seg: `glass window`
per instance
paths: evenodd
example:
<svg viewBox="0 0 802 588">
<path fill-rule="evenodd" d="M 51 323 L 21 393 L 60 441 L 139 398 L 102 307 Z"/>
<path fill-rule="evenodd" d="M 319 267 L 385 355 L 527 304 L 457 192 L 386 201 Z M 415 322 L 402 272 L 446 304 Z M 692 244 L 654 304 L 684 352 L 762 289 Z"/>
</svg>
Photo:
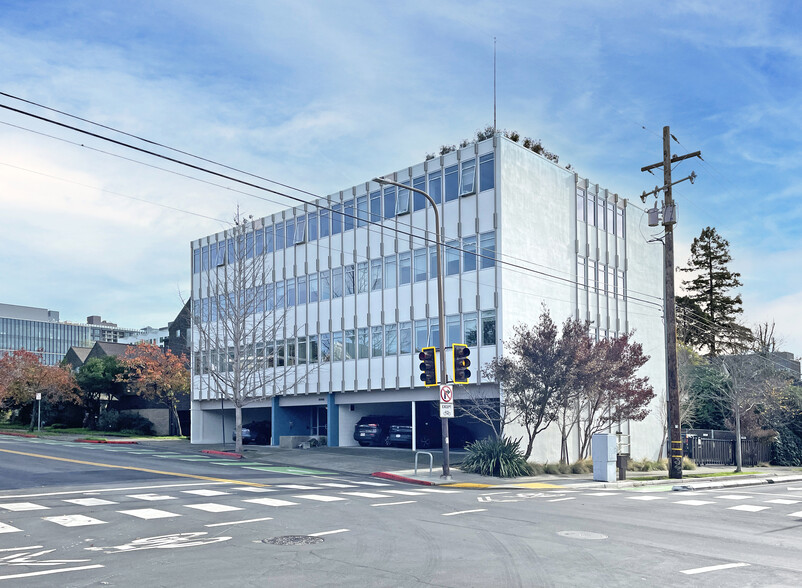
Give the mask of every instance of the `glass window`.
<svg viewBox="0 0 802 588">
<path fill-rule="evenodd" d="M 371 193 L 370 194 L 370 216 L 372 222 L 381 222 L 382 218 L 381 209 L 381 191 L 376 191 Z"/>
<path fill-rule="evenodd" d="M 599 196 L 597 199 L 597 212 L 596 217 L 597 225 L 600 229 L 605 230 L 605 202 L 603 198 Z"/>
<path fill-rule="evenodd" d="M 197 248 L 193 250 L 193 273 L 200 273 L 201 269 L 201 249 Z"/>
<path fill-rule="evenodd" d="M 354 227 L 354 200 L 345 200 L 344 210 L 345 214 L 343 216 L 343 225 L 346 231 L 351 231 Z"/>
<path fill-rule="evenodd" d="M 359 262 L 357 268 L 357 285 L 358 293 L 363 293 L 368 292 L 369 281 L 368 272 L 368 262 Z"/>
<path fill-rule="evenodd" d="M 329 270 L 324 270 L 319 273 L 320 279 L 320 300 L 323 301 L 329 300 L 331 296 L 331 287 L 330 274 Z"/>
<path fill-rule="evenodd" d="M 480 266 L 482 269 L 495 266 L 495 234 L 494 230 L 480 235 L 481 256 L 482 255 Z"/>
<path fill-rule="evenodd" d="M 368 199 L 367 195 L 357 197 L 357 226 L 362 227 L 367 225 L 368 217 Z"/>
<path fill-rule="evenodd" d="M 482 311 L 481 315 L 482 323 L 482 345 L 496 345 L 496 314 L 495 310 L 490 310 L 488 311 Z"/>
<path fill-rule="evenodd" d="M 345 265 L 344 280 L 344 292 L 346 296 L 355 294 L 355 267 L 353 264 Z"/>
<path fill-rule="evenodd" d="M 375 259 L 371 261 L 371 291 L 382 290 L 382 259 Z"/>
<path fill-rule="evenodd" d="M 270 283 L 265 285 L 265 307 L 267 311 L 272 311 L 275 307 L 275 299 L 274 284 Z"/>
<path fill-rule="evenodd" d="M 585 258 L 578 256 L 577 259 L 577 280 L 578 286 L 583 287 L 583 288 L 587 286 L 585 269 Z"/>
<path fill-rule="evenodd" d="M 442 187 L 441 174 L 440 170 L 429 174 L 429 189 L 428 193 L 435 203 L 440 204 L 442 199 Z"/>
<path fill-rule="evenodd" d="M 372 349 L 372 357 L 381 357 L 383 353 L 383 330 L 381 326 L 371 327 L 372 341 L 371 347 Z"/>
<path fill-rule="evenodd" d="M 494 154 L 493 152 L 480 156 L 480 192 L 494 188 Z"/>
<path fill-rule="evenodd" d="M 461 166 L 462 168 L 461 182 L 460 195 L 467 195 L 475 192 L 476 161 L 473 158 L 462 162 Z"/>
<path fill-rule="evenodd" d="M 319 234 L 320 238 L 329 237 L 331 229 L 330 222 L 330 211 L 321 209 L 319 212 Z"/>
<path fill-rule="evenodd" d="M 332 207 L 332 215 L 331 213 L 332 225 L 331 234 L 336 235 L 342 232 L 342 220 L 343 222 L 342 209 L 343 209 L 342 204 L 334 204 Z"/>
<path fill-rule="evenodd" d="M 331 339 L 329 333 L 325 333 L 320 335 L 320 343 L 319 358 L 321 362 L 329 362 L 331 359 Z"/>
<path fill-rule="evenodd" d="M 384 288 L 388 289 L 396 287 L 397 279 L 397 260 L 396 255 L 391 255 L 384 258 Z"/>
<path fill-rule="evenodd" d="M 284 309 L 285 305 L 285 285 L 284 281 L 280 281 L 275 283 L 276 302 L 276 307 L 279 309 Z"/>
<path fill-rule="evenodd" d="M 317 302 L 319 298 L 318 281 L 318 274 L 316 273 L 309 276 L 309 303 Z"/>
<path fill-rule="evenodd" d="M 607 201 L 607 211 L 606 230 L 613 234 L 615 227 L 615 203 Z"/>
<path fill-rule="evenodd" d="M 431 246 L 428 248 L 429 252 L 429 278 L 433 279 L 437 278 L 437 250 L 436 246 Z"/>
<path fill-rule="evenodd" d="M 623 270 L 617 270 L 617 298 L 622 299 L 625 297 L 625 275 Z"/>
<path fill-rule="evenodd" d="M 398 351 L 397 348 L 397 327 L 396 323 L 391 325 L 385 325 L 385 351 L 386 355 L 396 355 Z"/>
<path fill-rule="evenodd" d="M 202 270 L 205 271 L 209 269 L 209 246 L 202 246 Z"/>
<path fill-rule="evenodd" d="M 614 296 L 615 286 L 616 281 L 615 274 L 615 269 L 611 266 L 607 266 L 607 272 L 606 291 L 609 296 Z"/>
<path fill-rule="evenodd" d="M 595 210 L 594 197 L 589 194 L 586 194 L 586 222 L 591 226 L 595 225 Z"/>
<path fill-rule="evenodd" d="M 295 365 L 296 355 L 296 339 L 287 339 L 287 346 L 286 365 L 290 366 Z"/>
<path fill-rule="evenodd" d="M 345 331 L 345 359 L 347 360 L 356 359 L 356 341 L 355 330 L 351 329 Z"/>
<path fill-rule="evenodd" d="M 425 281 L 427 278 L 427 250 L 423 248 L 414 251 L 414 260 L 415 282 Z"/>
<path fill-rule="evenodd" d="M 318 212 L 314 212 L 307 215 L 307 222 L 308 240 L 311 242 L 317 240 L 318 234 Z"/>
<path fill-rule="evenodd" d="M 463 318 L 464 333 L 465 339 L 464 344 L 470 347 L 474 347 L 477 346 L 477 313 L 474 312 L 470 313 L 464 313 Z"/>
<path fill-rule="evenodd" d="M 286 305 L 288 308 L 295 305 L 295 278 L 290 279 L 286 280 L 286 294 L 285 292 Z"/>
<path fill-rule="evenodd" d="M 477 239 L 475 235 L 470 237 L 466 237 L 462 240 L 463 256 L 463 272 L 473 271 L 477 268 L 476 255 Z"/>
<path fill-rule="evenodd" d="M 279 366 L 285 366 L 285 340 L 276 341 L 275 347 L 276 365 Z"/>
<path fill-rule="evenodd" d="M 413 207 L 415 211 L 420 210 L 426 208 L 427 202 L 426 198 L 420 193 L 414 192 L 413 199 Z M 426 192 L 426 183 L 425 176 L 421 176 L 413 179 L 413 187 Z"/>
<path fill-rule="evenodd" d="M 334 299 L 342 297 L 343 289 L 343 267 L 340 267 L 332 269 L 332 287 L 331 285 L 332 298 Z"/>
<path fill-rule="evenodd" d="M 307 364 L 307 341 L 306 337 L 299 337 L 298 340 L 298 364 Z"/>
<path fill-rule="evenodd" d="M 295 219 L 288 219 L 286 222 L 286 229 L 285 227 L 286 235 L 286 241 L 285 248 L 291 248 L 295 241 Z"/>
<path fill-rule="evenodd" d="M 456 343 L 464 343 L 461 339 L 461 334 L 460 315 L 452 315 L 446 317 L 446 330 L 447 334 L 446 343 L 449 346 Z"/>
<path fill-rule="evenodd" d="M 248 232 L 245 237 L 246 257 L 249 258 L 253 258 L 254 246 L 254 235 L 252 232 Z"/>
<path fill-rule="evenodd" d="M 576 207 L 577 221 L 582 221 L 583 223 L 586 219 L 586 214 L 585 193 L 583 189 L 577 188 L 576 191 Z"/>
<path fill-rule="evenodd" d="M 396 204 L 396 215 L 401 215 L 410 213 L 410 190 L 403 188 L 399 188 L 398 193 Z M 404 186 L 409 186 L 409 181 L 403 182 Z"/>
<path fill-rule="evenodd" d="M 367 327 L 358 329 L 358 355 L 359 359 L 364 359 L 370 357 L 370 343 L 369 330 Z"/>
<path fill-rule="evenodd" d="M 446 262 L 446 275 L 455 275 L 460 273 L 460 260 L 459 241 L 452 241 L 447 243 L 446 244 L 445 252 Z"/>
<path fill-rule="evenodd" d="M 438 319 L 429 319 L 429 346 L 439 347 L 439 323 Z"/>
<path fill-rule="evenodd" d="M 412 322 L 402 322 L 399 326 L 399 352 L 402 354 L 410 354 L 412 346 Z"/>
<path fill-rule="evenodd" d="M 228 249 L 228 263 L 232 263 L 236 260 L 235 249 L 234 239 L 230 237 L 227 241 Z"/>
<path fill-rule="evenodd" d="M 605 281 L 605 277 L 606 273 L 604 268 L 604 264 L 599 262 L 597 265 L 597 277 L 598 289 L 600 294 L 604 294 L 606 289 Z"/>
<path fill-rule="evenodd" d="M 217 262 L 217 243 L 215 242 L 208 245 L 209 269 L 213 268 L 218 265 Z M 224 247 L 220 247 L 222 248 L 224 254 Z"/>
<path fill-rule="evenodd" d="M 262 255 L 264 251 L 264 229 L 257 229 L 255 232 L 255 249 L 254 251 L 256 256 Z"/>
<path fill-rule="evenodd" d="M 337 331 L 332 334 L 332 349 L 331 347 L 332 360 L 337 361 L 342 361 L 344 356 L 343 353 L 343 331 Z"/>
<path fill-rule="evenodd" d="M 275 225 L 275 250 L 278 251 L 284 248 L 284 222 L 280 222 Z M 229 250 L 229 258 L 232 259 L 232 248 L 230 245 Z"/>
<path fill-rule="evenodd" d="M 623 239 L 625 237 L 624 220 L 624 208 L 616 208 L 616 230 L 615 234 Z"/>
<path fill-rule="evenodd" d="M 306 242 L 306 220 L 305 216 L 301 216 L 296 220 L 295 239 L 295 244 L 300 244 Z"/>
<path fill-rule="evenodd" d="M 396 186 L 385 186 L 383 190 L 384 198 L 384 217 L 388 219 L 393 218 L 395 214 L 396 204 Z"/>
<path fill-rule="evenodd" d="M 297 279 L 297 302 L 299 305 L 306 304 L 307 300 L 307 276 L 299 276 Z"/>
<path fill-rule="evenodd" d="M 411 251 L 403 252 L 398 255 L 399 265 L 399 284 L 403 285 L 411 283 Z"/>
<path fill-rule="evenodd" d="M 595 292 L 597 287 L 596 278 L 597 277 L 596 270 L 596 262 L 588 259 L 588 283 L 590 292 Z"/>
<path fill-rule="evenodd" d="M 457 164 L 449 167 L 445 168 L 445 201 L 452 201 L 458 198 L 459 194 L 459 168 Z"/>
<path fill-rule="evenodd" d="M 274 228 L 272 225 L 268 227 L 265 227 L 264 231 L 265 241 L 265 252 L 270 253 L 274 251 Z"/>
<path fill-rule="evenodd" d="M 318 347 L 318 335 L 309 336 L 309 363 L 317 362 L 319 358 Z"/>
</svg>

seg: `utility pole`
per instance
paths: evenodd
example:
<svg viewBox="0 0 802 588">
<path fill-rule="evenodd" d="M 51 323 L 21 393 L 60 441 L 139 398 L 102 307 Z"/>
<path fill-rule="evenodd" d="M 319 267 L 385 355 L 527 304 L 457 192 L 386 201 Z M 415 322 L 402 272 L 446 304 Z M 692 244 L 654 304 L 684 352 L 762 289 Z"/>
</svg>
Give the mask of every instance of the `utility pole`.
<svg viewBox="0 0 802 588">
<path fill-rule="evenodd" d="M 678 381 L 676 327 L 676 312 L 674 270 L 674 247 L 673 228 L 677 220 L 676 209 L 672 194 L 672 186 L 687 179 L 693 183 L 696 177 L 695 173 L 672 184 L 671 164 L 693 157 L 701 157 L 700 151 L 681 156 L 671 157 L 670 148 L 671 133 L 667 125 L 663 130 L 663 161 L 658 163 L 643 167 L 640 171 L 649 171 L 662 166 L 664 173 L 664 185 L 661 189 L 657 187 L 651 192 L 642 194 L 641 198 L 644 203 L 647 195 L 652 194 L 656 197 L 661 190 L 665 193 L 662 214 L 662 224 L 665 230 L 664 245 L 664 300 L 666 355 L 666 377 L 670 447 L 669 456 L 669 478 L 682 480 L 682 446 Z M 650 213 L 650 226 L 657 226 L 656 207 Z"/>
</svg>

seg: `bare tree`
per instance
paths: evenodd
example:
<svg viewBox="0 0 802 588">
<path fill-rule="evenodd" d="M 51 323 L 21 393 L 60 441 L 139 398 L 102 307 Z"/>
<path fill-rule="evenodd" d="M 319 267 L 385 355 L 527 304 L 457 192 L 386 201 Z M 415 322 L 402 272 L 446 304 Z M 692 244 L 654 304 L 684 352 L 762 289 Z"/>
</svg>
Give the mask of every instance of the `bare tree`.
<svg viewBox="0 0 802 588">
<path fill-rule="evenodd" d="M 463 387 L 465 398 L 455 406 L 459 416 L 464 416 L 486 425 L 491 428 L 496 438 L 501 438 L 507 425 L 514 421 L 515 416 L 513 412 L 507 409 L 504 394 L 499 398 L 494 398 L 484 395 L 478 387 L 470 386 Z"/>
<path fill-rule="evenodd" d="M 243 219 L 238 212 L 230 229 L 226 232 L 224 241 L 218 242 L 216 259 L 210 259 L 208 279 L 204 279 L 201 288 L 202 301 L 197 301 L 193 313 L 194 352 L 201 360 L 194 365 L 204 384 L 209 386 L 219 398 L 229 400 L 235 407 L 235 439 L 237 452 L 242 452 L 242 408 L 257 399 L 278 395 L 300 383 L 304 377 L 293 366 L 307 361 L 307 349 L 298 345 L 295 325 L 287 325 L 283 286 L 280 292 L 268 278 L 272 269 L 253 246 L 253 225 L 250 219 Z M 310 349 L 310 359 L 316 359 L 317 352 Z"/>
</svg>

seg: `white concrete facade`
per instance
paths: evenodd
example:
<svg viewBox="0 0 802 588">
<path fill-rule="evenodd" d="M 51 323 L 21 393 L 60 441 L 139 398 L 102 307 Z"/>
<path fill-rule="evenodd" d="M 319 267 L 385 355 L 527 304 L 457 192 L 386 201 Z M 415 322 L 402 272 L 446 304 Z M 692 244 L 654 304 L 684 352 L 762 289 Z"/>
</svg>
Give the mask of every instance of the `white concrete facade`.
<svg viewBox="0 0 802 588">
<path fill-rule="evenodd" d="M 441 195 L 445 283 L 446 344 L 466 342 L 471 349 L 471 383 L 454 391 L 458 401 L 472 389 L 497 399 L 499 386 L 482 380 L 481 367 L 504 350 L 502 344 L 518 323 L 534 324 L 544 303 L 557 323 L 570 316 L 591 320 L 600 337 L 636 329 L 636 337 L 652 358 L 644 369 L 657 393 L 654 405 L 664 400 L 664 354 L 661 312 L 662 263 L 660 246 L 645 244 L 636 230 L 640 212 L 629 215 L 626 201 L 511 141 L 498 136 L 394 173 L 394 179 Z M 366 183 L 252 222 L 254 256 L 265 264 L 264 291 L 277 301 L 280 290 L 286 324 L 281 332 L 257 350 L 259 356 L 283 357 L 284 367 L 270 367 L 298 386 L 264 389 L 243 420 L 272 420 L 274 436 L 328 433 L 330 444 L 353 445 L 352 430 L 359 417 L 370 414 L 410 415 L 437 398 L 436 388 L 424 388 L 419 379 L 417 349 L 437 342 L 437 284 L 435 270 L 433 214 L 408 191 Z M 219 442 L 222 416 L 227 432 L 233 426 L 233 410 L 220 401 L 203 370 L 218 359 L 212 350 L 200 349 L 193 334 L 192 443 Z M 193 241 L 193 315 L 209 320 L 210 282 L 225 267 L 231 233 L 225 232 Z M 656 457 L 663 427 L 653 415 L 643 423 L 632 423 L 633 455 Z M 555 461 L 559 456 L 559 435 L 555 426 L 537 439 L 532 460 Z M 586 222 L 588 212 L 601 215 L 602 221 Z M 321 229 L 324 220 L 331 226 L 326 236 Z M 508 433 L 516 438 L 522 433 L 513 427 Z M 275 245 L 280 235 L 285 247 Z"/>
</svg>

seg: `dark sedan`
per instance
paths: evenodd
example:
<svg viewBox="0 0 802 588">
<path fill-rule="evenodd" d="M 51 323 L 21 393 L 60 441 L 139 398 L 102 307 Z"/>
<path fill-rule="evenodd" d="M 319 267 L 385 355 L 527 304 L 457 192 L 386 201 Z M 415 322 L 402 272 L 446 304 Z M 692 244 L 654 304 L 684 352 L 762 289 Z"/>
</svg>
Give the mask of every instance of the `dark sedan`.
<svg viewBox="0 0 802 588">
<path fill-rule="evenodd" d="M 442 426 L 440 421 L 435 419 L 418 424 L 417 430 L 417 448 L 424 449 L 442 446 Z M 411 423 L 407 422 L 395 424 L 390 427 L 386 443 L 388 445 L 403 447 L 412 447 L 412 428 Z M 469 443 L 475 441 L 474 435 L 467 428 L 449 422 L 449 428 L 450 448 L 461 449 Z"/>
<path fill-rule="evenodd" d="M 388 445 L 387 440 L 390 429 L 393 425 L 403 423 L 405 419 L 395 416 L 369 415 L 361 418 L 355 426 L 353 437 L 361 446 L 376 445 Z"/>
<path fill-rule="evenodd" d="M 254 421 L 242 426 L 242 440 L 243 444 L 248 444 L 252 442 L 256 444 L 269 445 L 271 442 L 271 423 L 267 421 Z M 236 442 L 236 429 L 232 433 L 232 440 Z"/>
</svg>

